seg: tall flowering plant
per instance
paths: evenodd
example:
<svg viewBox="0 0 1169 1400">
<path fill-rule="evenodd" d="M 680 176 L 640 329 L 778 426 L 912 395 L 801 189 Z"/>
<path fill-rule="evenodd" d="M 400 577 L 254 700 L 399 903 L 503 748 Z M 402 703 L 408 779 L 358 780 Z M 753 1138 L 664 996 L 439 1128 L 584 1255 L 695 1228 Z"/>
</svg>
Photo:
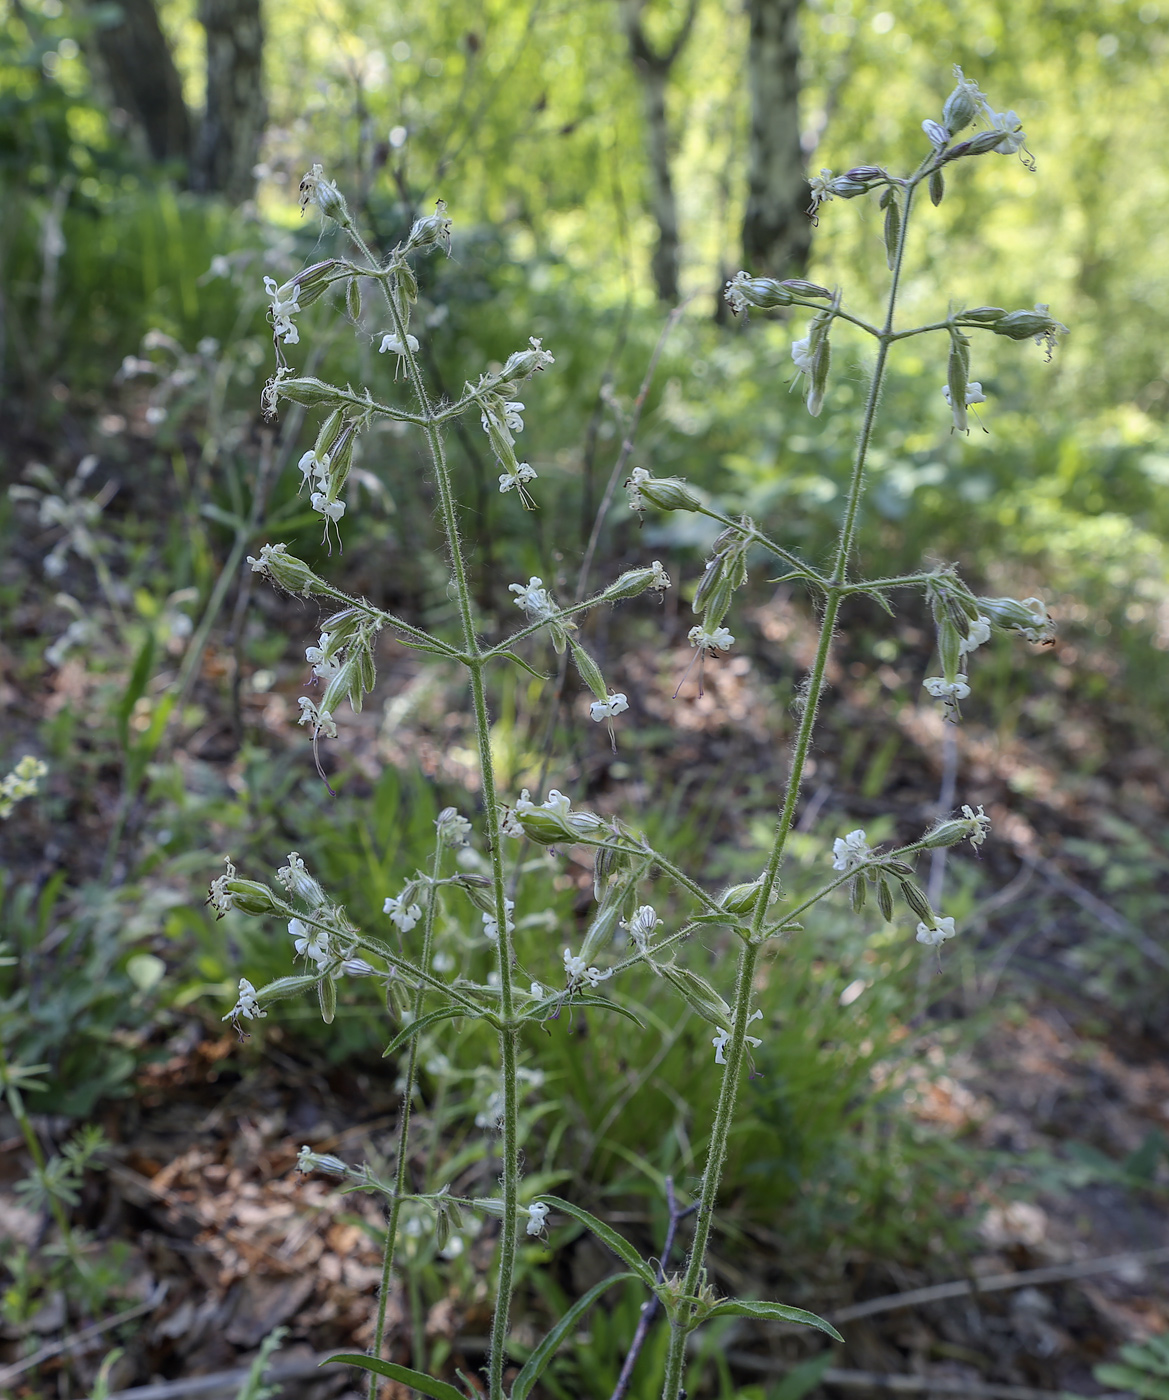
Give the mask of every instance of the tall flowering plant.
<svg viewBox="0 0 1169 1400">
<path fill-rule="evenodd" d="M 535 338 L 450 401 L 435 398 L 422 371 L 412 321 L 418 258 L 450 249 L 451 225 L 442 202 L 384 257 L 370 250 L 337 189 L 316 165 L 301 184 L 301 200 L 346 232 L 353 252 L 316 263 L 269 292 L 277 366 L 262 399 L 270 415 L 286 400 L 320 413 L 316 443 L 299 459 L 304 489 L 330 541 L 344 528 L 346 483 L 358 438 L 378 419 L 410 425 L 425 439 L 459 622 L 450 634 L 428 631 L 335 587 L 279 543 L 264 545 L 248 565 L 284 591 L 320 601 L 326 612 L 318 640 L 306 649 L 316 688 L 298 702 L 313 745 L 336 736 L 343 700 L 357 711 L 375 683 L 374 641 L 387 628 L 410 647 L 464 669 L 477 739 L 480 799 L 471 818 L 449 807 L 437 818 L 431 866 L 385 900 L 384 914 L 398 936 L 357 926 L 293 851 L 272 884 L 241 878 L 230 861 L 210 889 L 214 908 L 285 920 L 297 970 L 258 989 L 244 978 L 228 1019 L 242 1030 L 282 998 L 313 992 L 326 1023 L 334 1017 L 338 983 L 348 977 L 380 979 L 401 1014 L 387 1053 L 400 1056 L 403 1091 L 393 1178 L 304 1150 L 300 1168 L 328 1172 L 386 1198 L 384 1265 L 370 1352 L 341 1358 L 370 1372 L 371 1398 L 381 1375 L 447 1400 L 463 1394 L 449 1383 L 384 1359 L 386 1302 L 404 1227 L 428 1210 L 443 1237 L 469 1213 L 498 1220 L 496 1283 L 487 1377 L 489 1400 L 524 1400 L 561 1342 L 603 1290 L 619 1280 L 639 1280 L 670 1329 L 663 1400 L 680 1400 L 687 1338 L 709 1318 L 727 1315 L 801 1323 L 841 1340 L 828 1321 L 777 1302 L 719 1297 L 707 1279 L 706 1260 L 744 1065 L 765 1032 L 765 1008 L 754 1004 L 758 960 L 816 903 L 845 888 L 856 910 L 871 896 L 887 922 L 907 914 L 921 944 L 937 949 L 956 934 L 955 919 L 934 909 L 913 870 L 922 851 L 987 839 L 988 818 L 966 805 L 899 849 L 874 850 L 862 829 L 840 836 L 822 886 L 797 904 L 784 899 L 781 877 L 840 613 L 854 597 L 876 598 L 888 611 L 893 590 L 916 587 L 927 598 L 936 630 L 937 672 L 922 683 L 953 723 L 971 689 L 971 657 L 997 631 L 1044 643 L 1053 629 L 1042 601 L 977 596 L 951 566 L 895 577 L 856 577 L 854 557 L 868 459 L 890 352 L 904 339 L 933 334 L 946 346 L 945 394 L 956 431 L 968 431 L 967 410 L 986 398 L 970 371 L 973 338 L 986 333 L 1052 347 L 1063 328 L 1046 309 L 956 308 L 932 323 L 902 328 L 896 318 L 911 220 L 923 186 L 934 206 L 942 201 L 949 167 L 966 158 L 1027 152 L 1017 115 L 997 111 L 961 70 L 939 120 L 923 122 L 928 148 L 916 169 L 902 177 L 872 164 L 811 180 L 813 219 L 831 201 L 875 193 L 882 209 L 890 279 L 883 316 L 873 323 L 845 307 L 841 293 L 809 282 L 735 275 L 725 290 L 733 312 L 807 310 L 811 321 L 791 350 L 810 414 L 820 415 L 829 388 L 832 334 L 842 320 L 872 337 L 876 348 L 832 562 L 813 566 L 749 517 L 730 518 L 686 481 L 635 468 L 626 482 L 633 510 L 699 513 L 721 527 L 694 595 L 694 664 L 716 661 L 736 642 L 727 622 L 753 557 L 772 559 L 811 594 L 820 614 L 819 641 L 800 695 L 790 769 L 766 863 L 754 880 L 714 892 L 626 821 L 580 809 L 562 791 L 501 793 L 492 756 L 487 678 L 495 668 L 520 664 L 519 643 L 540 635 L 571 659 L 592 696 L 591 719 L 611 727 L 629 707 L 580 639 L 579 620 L 593 609 L 664 591 L 671 582 L 658 560 L 635 564 L 584 600 L 562 605 L 538 575 L 509 585 L 521 617 L 510 635 L 487 643 L 468 581 L 469 563 L 445 448 L 445 428 L 461 415 L 477 416 L 499 466 L 499 490 L 525 509 L 539 502 L 538 474 L 518 453 L 527 383 L 554 366 L 553 355 Z M 713 1068 L 722 1077 L 686 1264 L 668 1277 L 611 1227 L 570 1200 L 525 1188 L 520 1100 L 540 1076 L 519 1062 L 522 1033 L 574 1008 L 632 1017 L 621 996 L 622 973 L 643 963 L 710 1025 Z M 406 1167 L 422 1037 L 449 1018 L 487 1022 L 498 1039 L 498 1081 L 479 1125 L 500 1138 L 501 1195 L 456 1199 L 446 1187 L 412 1192 Z M 625 1268 L 575 1300 L 506 1386 L 505 1373 L 519 1240 L 543 1233 L 552 1214 L 576 1217 L 613 1251 Z M 521 840 L 549 849 L 590 848 L 595 857 L 595 908 L 579 948 L 566 944 L 526 986 L 518 973 L 509 880 Z M 383 390 L 343 388 L 297 372 L 285 355 L 300 340 L 295 315 L 336 286 L 354 320 L 367 284 L 377 284 L 384 327 L 373 338 L 394 369 Z M 440 901 L 481 933 L 494 952 L 494 971 L 484 984 L 453 975 L 435 945 Z M 739 950 L 734 977 L 721 991 L 687 965 L 681 953 L 690 934 L 722 927 Z M 470 873 L 451 856 L 476 836 L 487 853 L 486 873 Z M 688 911 L 670 927 L 657 913 L 663 881 Z"/>
</svg>

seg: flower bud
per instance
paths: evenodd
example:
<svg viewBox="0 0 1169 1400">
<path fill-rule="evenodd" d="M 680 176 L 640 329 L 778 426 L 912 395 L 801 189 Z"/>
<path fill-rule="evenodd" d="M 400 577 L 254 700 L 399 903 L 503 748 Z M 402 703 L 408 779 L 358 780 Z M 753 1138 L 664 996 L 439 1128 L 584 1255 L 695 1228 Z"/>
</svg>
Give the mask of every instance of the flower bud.
<svg viewBox="0 0 1169 1400">
<path fill-rule="evenodd" d="M 337 259 L 327 259 L 304 269 L 286 284 L 301 309 L 310 305 L 322 296 L 335 278 L 331 275 L 335 269 L 342 267 L 342 263 Z M 280 292 L 282 299 L 285 288 L 281 287 Z"/>
<path fill-rule="evenodd" d="M 851 199 L 867 192 L 870 187 L 870 183 L 852 180 L 848 175 L 835 178 L 831 183 L 831 189 L 832 193 L 846 199 Z"/>
<path fill-rule="evenodd" d="M 435 214 L 416 220 L 411 229 L 406 245 L 406 251 L 419 250 L 437 246 L 443 248 L 450 256 L 452 221 L 446 217 L 447 203 L 441 199 L 436 201 L 436 210 Z"/>
<path fill-rule="evenodd" d="M 927 923 L 933 924 L 934 916 L 933 911 L 925 894 L 916 884 L 908 880 L 902 880 L 900 886 L 902 895 L 910 909 L 921 919 Z"/>
<path fill-rule="evenodd" d="M 944 103 L 942 115 L 943 122 L 951 134 L 955 134 L 971 124 L 978 114 L 979 109 L 976 85 L 962 78 Z"/>
<path fill-rule="evenodd" d="M 993 324 L 1001 319 L 1007 314 L 1004 308 L 984 306 L 964 311 L 959 314 L 959 319 L 966 321 L 972 321 L 978 324 L 989 325 Z"/>
<path fill-rule="evenodd" d="M 306 407 L 315 407 L 338 402 L 340 391 L 333 387 L 314 377 L 294 377 L 279 380 L 275 385 L 276 397 L 285 398 Z"/>
<path fill-rule="evenodd" d="M 942 822 L 924 836 L 921 843 L 926 849 L 932 849 L 953 846 L 966 839 L 971 835 L 972 823 L 965 820 L 958 819 Z"/>
<path fill-rule="evenodd" d="M 802 279 L 785 279 L 779 284 L 790 290 L 794 295 L 826 300 L 831 299 L 832 294 L 830 290 L 821 286 Z"/>
<path fill-rule="evenodd" d="M 945 188 L 944 177 L 940 169 L 935 169 L 930 174 L 928 184 L 929 196 L 934 207 L 938 207 L 944 198 Z"/>
<path fill-rule="evenodd" d="M 1065 329 L 1050 317 L 1036 311 L 1018 310 L 1005 314 L 996 320 L 992 328 L 995 333 L 1020 341 L 1036 336 L 1045 335 L 1052 328 Z"/>
<path fill-rule="evenodd" d="M 954 681 L 961 668 L 961 647 L 962 635 L 949 617 L 945 617 L 938 629 L 937 640 L 939 656 L 941 661 L 943 674 L 948 681 Z"/>
<path fill-rule="evenodd" d="M 996 150 L 1007 138 L 1008 132 L 1001 130 L 987 130 L 979 133 L 968 140 L 956 145 L 946 152 L 944 158 L 947 162 L 969 156 L 976 156 Z"/>
<path fill-rule="evenodd" d="M 675 988 L 697 1013 L 712 1024 L 720 1028 L 730 1025 L 733 1018 L 731 1007 L 709 983 L 697 974 L 676 964 L 663 964 L 657 969 Z"/>
<path fill-rule="evenodd" d="M 729 912 L 738 915 L 745 915 L 753 912 L 758 902 L 763 883 L 763 876 L 754 881 L 729 887 L 719 897 L 719 904 Z M 778 898 L 778 888 L 773 884 L 769 903 L 775 903 Z"/>
<path fill-rule="evenodd" d="M 863 876 L 855 876 L 850 882 L 850 904 L 853 912 L 860 912 L 865 905 L 867 891 L 866 882 Z"/>
<path fill-rule="evenodd" d="M 603 701 L 608 698 L 609 692 L 600 669 L 594 659 L 575 640 L 570 642 L 574 662 L 581 678 L 595 696 Z"/>
<path fill-rule="evenodd" d="M 775 279 L 763 277 L 751 277 L 743 270 L 726 283 L 724 296 L 735 315 L 748 308 L 771 309 L 792 305 L 792 291 Z"/>
<path fill-rule="evenodd" d="M 656 478 L 643 468 L 635 468 L 629 479 L 625 483 L 630 492 L 631 509 L 644 510 L 644 503 L 648 502 L 664 510 L 698 511 L 702 509 L 702 502 L 683 480 L 675 478 Z"/>
<path fill-rule="evenodd" d="M 659 561 L 655 561 L 652 567 L 625 571 L 604 591 L 605 600 L 612 601 L 638 596 L 646 591 L 652 590 L 660 593 L 670 586 L 670 579 Z"/>
<path fill-rule="evenodd" d="M 529 337 L 529 349 L 515 352 L 509 356 L 500 375 L 500 384 L 528 379 L 535 373 L 554 363 L 554 358 L 551 353 L 543 350 L 541 338 Z"/>
<path fill-rule="evenodd" d="M 887 881 L 882 876 L 877 883 L 877 894 L 878 906 L 883 919 L 887 922 L 892 922 L 894 917 L 894 900 L 891 888 Z"/>
<path fill-rule="evenodd" d="M 979 598 L 977 602 L 980 612 L 996 626 L 1019 633 L 1033 643 L 1050 642 L 1055 633 L 1055 626 L 1042 599 L 1032 597 L 1021 601 L 1010 598 Z"/>
<path fill-rule="evenodd" d="M 249 915 L 263 915 L 281 912 L 269 887 L 256 881 L 237 879 L 226 881 L 224 887 L 231 896 L 234 907 Z"/>
</svg>

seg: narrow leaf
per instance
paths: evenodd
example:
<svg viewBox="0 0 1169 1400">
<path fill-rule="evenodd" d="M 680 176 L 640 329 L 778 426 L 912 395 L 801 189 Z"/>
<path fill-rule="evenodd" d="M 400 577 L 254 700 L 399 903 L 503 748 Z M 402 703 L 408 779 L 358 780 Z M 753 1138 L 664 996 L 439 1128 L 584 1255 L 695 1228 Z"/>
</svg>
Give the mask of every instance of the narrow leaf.
<svg viewBox="0 0 1169 1400">
<path fill-rule="evenodd" d="M 383 1053 L 383 1059 L 394 1053 L 418 1033 L 444 1020 L 469 1015 L 464 1007 L 447 1007 L 430 1012 L 418 1018 L 402 1028 Z"/>
<path fill-rule="evenodd" d="M 638 1277 L 651 1287 L 655 1286 L 656 1280 L 653 1270 L 632 1245 L 608 1225 L 581 1207 L 553 1195 L 541 1193 L 538 1199 L 577 1219 L 591 1231 L 614 1253 L 633 1270 Z"/>
<path fill-rule="evenodd" d="M 546 674 L 535 669 L 514 652 L 509 650 L 501 653 L 502 656 L 512 661 L 534 677 L 546 682 L 549 678 Z"/>
<path fill-rule="evenodd" d="M 450 1384 L 404 1366 L 366 1355 L 352 1354 L 339 1354 L 329 1358 L 320 1364 L 343 1364 L 353 1366 L 398 1381 L 435 1400 L 467 1400 L 461 1391 Z"/>
<path fill-rule="evenodd" d="M 127 686 L 115 712 L 119 734 L 124 747 L 128 745 L 129 729 L 129 720 L 137 702 L 145 692 L 151 674 L 155 648 L 155 638 L 152 630 L 147 635 L 135 660 Z"/>
<path fill-rule="evenodd" d="M 841 1343 L 845 1340 L 830 1323 L 811 1312 L 770 1301 L 729 1299 L 715 1305 L 708 1316 L 730 1315 L 751 1317 L 760 1320 L 776 1320 L 814 1327 Z"/>
<path fill-rule="evenodd" d="M 540 1342 L 525 1363 L 512 1385 L 511 1400 L 525 1400 L 544 1368 L 555 1353 L 564 1337 L 571 1331 L 580 1317 L 602 1293 L 616 1283 L 638 1277 L 631 1272 L 622 1272 L 603 1279 L 575 1302 L 566 1314 Z"/>
<path fill-rule="evenodd" d="M 571 1004 L 583 1008 L 596 1007 L 613 1011 L 631 1021 L 641 1029 L 645 1029 L 644 1024 L 636 1014 L 618 1003 L 607 998 L 599 997 L 580 997 Z"/>
</svg>

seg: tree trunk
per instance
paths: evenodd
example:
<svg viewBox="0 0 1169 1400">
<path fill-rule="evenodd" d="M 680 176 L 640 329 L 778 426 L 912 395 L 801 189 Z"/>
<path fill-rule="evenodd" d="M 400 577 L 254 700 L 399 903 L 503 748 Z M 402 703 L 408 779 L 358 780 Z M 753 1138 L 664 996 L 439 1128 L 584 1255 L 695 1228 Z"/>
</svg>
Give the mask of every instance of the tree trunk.
<svg viewBox="0 0 1169 1400">
<path fill-rule="evenodd" d="M 198 139 L 192 173 L 192 187 L 208 192 L 222 193 L 232 203 L 239 204 L 255 195 L 255 170 L 266 114 L 262 82 L 263 28 L 259 0 L 200 0 L 200 19 L 206 34 L 206 108 Z"/>
<path fill-rule="evenodd" d="M 631 56 L 642 86 L 646 123 L 646 140 L 650 177 L 650 208 L 658 229 L 658 238 L 652 260 L 652 271 L 658 296 L 663 302 L 676 303 L 679 295 L 679 221 L 670 165 L 670 143 L 666 99 L 669 73 L 688 40 L 696 16 L 698 0 L 690 0 L 678 33 L 665 51 L 659 53 L 651 45 L 641 23 L 641 13 L 646 0 L 623 0 L 622 14 Z"/>
<path fill-rule="evenodd" d="M 748 154 L 748 195 L 742 233 L 745 268 L 758 276 L 802 276 L 811 246 L 811 224 L 806 214 L 809 193 L 800 141 L 799 106 L 799 0 L 747 0 L 749 23 L 748 72 L 750 119 Z"/>
<path fill-rule="evenodd" d="M 115 24 L 95 25 L 93 43 L 114 104 L 123 110 L 140 130 L 151 158 L 159 162 L 175 161 L 188 162 L 191 152 L 191 131 L 188 113 L 183 99 L 181 81 L 152 0 L 118 0 L 121 17 Z M 104 5 L 90 4 L 91 12 L 113 8 Z"/>
</svg>

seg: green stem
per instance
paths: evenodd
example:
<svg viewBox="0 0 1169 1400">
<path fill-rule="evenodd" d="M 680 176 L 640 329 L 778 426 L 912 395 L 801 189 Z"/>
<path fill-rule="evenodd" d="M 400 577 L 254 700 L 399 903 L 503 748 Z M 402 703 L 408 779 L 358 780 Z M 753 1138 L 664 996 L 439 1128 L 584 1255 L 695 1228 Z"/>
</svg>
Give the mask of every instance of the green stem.
<svg viewBox="0 0 1169 1400">
<path fill-rule="evenodd" d="M 406 1189 L 408 1165 L 408 1141 L 419 1050 L 419 1035 L 414 1035 L 409 1042 L 401 1111 L 398 1126 L 394 1191 L 387 1214 L 381 1283 L 378 1296 L 374 1339 L 370 1355 L 381 1359 L 399 1218 Z M 427 903 L 420 963 L 426 969 L 430 963 L 438 896 L 437 883 L 440 877 L 443 843 L 441 835 L 436 838 L 432 864 L 432 880 Z M 413 1013 L 415 1021 L 422 1013 L 427 988 L 421 981 L 415 991 Z M 378 1376 L 370 1373 L 368 1400 L 377 1400 Z M 415 1365 L 421 1368 L 425 1361 L 415 1357 Z"/>
<path fill-rule="evenodd" d="M 730 1037 L 724 1049 L 725 1065 L 704 1172 L 694 1237 L 682 1288 L 685 1295 L 696 1295 L 704 1279 L 705 1261 L 744 1058 L 754 973 L 762 943 L 762 931 L 771 894 L 776 885 L 793 819 L 813 734 L 840 604 L 848 589 L 847 570 L 856 535 L 865 468 L 884 377 L 905 250 L 914 185 L 906 188 L 901 227 L 884 322 L 857 443 L 844 517 L 840 527 L 832 577 L 828 585 L 817 650 L 803 700 L 803 711 L 794 746 L 791 769 L 774 839 L 753 914 L 750 935 L 743 941 L 739 956 Z M 680 1304 L 673 1315 L 662 1400 L 679 1400 L 683 1384 L 686 1340 L 695 1325 L 692 1310 Z"/>
<path fill-rule="evenodd" d="M 464 640 L 464 662 L 470 672 L 488 846 L 490 854 L 498 939 L 497 943 L 501 1004 L 500 1054 L 504 1105 L 503 1178 L 504 1211 L 500 1240 L 497 1291 L 492 1327 L 489 1366 L 489 1400 L 504 1400 L 503 1379 L 516 1254 L 519 1167 L 517 1063 L 519 1029 L 515 1022 L 512 978 L 513 946 L 507 919 L 503 859 L 484 672 L 455 501 L 440 428 L 415 356 L 410 349 L 406 325 L 384 279 L 381 285 L 404 356 L 407 372 L 421 410 L 439 496 L 440 515 L 452 568 Z M 352 226 L 349 231 L 371 264 L 377 262 Z"/>
</svg>

